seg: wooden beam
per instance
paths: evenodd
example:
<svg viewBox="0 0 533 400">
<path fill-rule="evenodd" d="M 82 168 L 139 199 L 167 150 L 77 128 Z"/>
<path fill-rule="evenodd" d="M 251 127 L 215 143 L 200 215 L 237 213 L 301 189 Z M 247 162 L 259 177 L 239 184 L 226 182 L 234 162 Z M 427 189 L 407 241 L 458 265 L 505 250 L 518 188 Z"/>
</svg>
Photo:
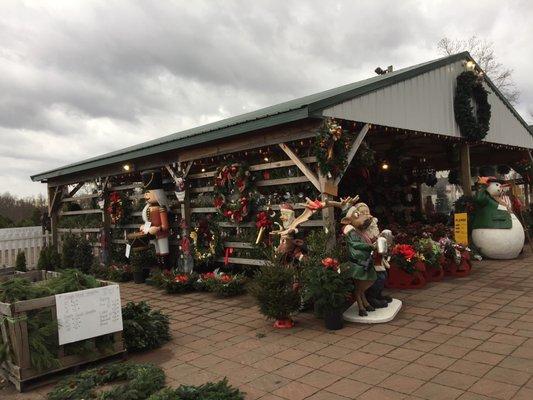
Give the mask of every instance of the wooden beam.
<svg viewBox="0 0 533 400">
<path fill-rule="evenodd" d="M 370 124 L 367 123 L 362 127 L 354 141 L 347 155 L 347 162 L 344 171 L 335 179 L 334 184 L 337 185 L 339 184 L 348 167 L 351 163 L 361 144 L 364 139 L 370 128 Z"/>
<path fill-rule="evenodd" d="M 82 188 L 85 182 L 80 182 L 68 193 L 67 197 L 73 197 L 77 191 Z"/>
<path fill-rule="evenodd" d="M 194 161 L 189 161 L 183 172 L 184 179 L 186 177 L 187 177 L 194 163 Z"/>
<path fill-rule="evenodd" d="M 321 191 L 321 187 L 318 178 L 300 158 L 284 143 L 280 143 L 279 146 L 301 171 L 315 187 L 319 191 Z"/>
<path fill-rule="evenodd" d="M 172 179 L 174 180 L 175 184 L 179 183 L 178 182 L 177 179 L 178 179 L 174 171 L 170 165 L 168 164 L 166 164 L 165 167 L 166 169 L 169 173 Z"/>
<path fill-rule="evenodd" d="M 460 165 L 461 179 L 463 190 L 464 195 L 472 196 L 472 187 L 470 167 L 470 151 L 468 143 L 462 143 L 460 150 Z"/>
</svg>

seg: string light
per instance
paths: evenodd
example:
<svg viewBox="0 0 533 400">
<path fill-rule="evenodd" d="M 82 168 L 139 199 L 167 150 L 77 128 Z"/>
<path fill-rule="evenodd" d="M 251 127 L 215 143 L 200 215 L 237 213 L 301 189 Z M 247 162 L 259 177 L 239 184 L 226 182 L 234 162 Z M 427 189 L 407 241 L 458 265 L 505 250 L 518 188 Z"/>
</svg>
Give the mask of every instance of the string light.
<svg viewBox="0 0 533 400">
<path fill-rule="evenodd" d="M 131 168 L 130 164 L 125 164 L 122 166 L 124 171 L 128 172 L 132 169 Z"/>
</svg>

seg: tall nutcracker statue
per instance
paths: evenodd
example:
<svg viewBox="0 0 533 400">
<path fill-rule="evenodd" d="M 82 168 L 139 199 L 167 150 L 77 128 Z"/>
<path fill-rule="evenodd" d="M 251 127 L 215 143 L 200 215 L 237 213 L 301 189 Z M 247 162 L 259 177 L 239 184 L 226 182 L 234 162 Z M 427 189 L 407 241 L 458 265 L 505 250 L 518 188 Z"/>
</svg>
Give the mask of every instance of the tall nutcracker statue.
<svg viewBox="0 0 533 400">
<path fill-rule="evenodd" d="M 167 268 L 168 264 L 169 246 L 169 222 L 167 208 L 169 206 L 165 191 L 163 190 L 161 170 L 150 170 L 142 172 L 143 189 L 146 190 L 144 196 L 146 200 L 146 204 L 141 213 L 144 224 L 140 226 L 138 235 L 148 237 L 150 244 L 154 245 L 158 264 L 163 268 Z"/>
</svg>

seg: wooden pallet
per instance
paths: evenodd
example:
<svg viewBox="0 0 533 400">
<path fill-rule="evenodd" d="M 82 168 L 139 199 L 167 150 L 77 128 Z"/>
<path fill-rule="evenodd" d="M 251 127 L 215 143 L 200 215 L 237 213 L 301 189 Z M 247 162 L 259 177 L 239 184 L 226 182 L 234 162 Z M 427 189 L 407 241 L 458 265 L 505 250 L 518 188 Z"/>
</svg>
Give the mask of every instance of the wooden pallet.
<svg viewBox="0 0 533 400">
<path fill-rule="evenodd" d="M 28 336 L 28 312 L 39 311 L 50 308 L 52 317 L 56 321 L 56 309 L 55 296 L 49 296 L 41 298 L 21 301 L 11 303 L 0 303 L 0 324 L 2 341 L 8 344 L 9 349 L 7 361 L 1 364 L 1 368 L 8 379 L 13 382 L 18 391 L 23 390 L 25 386 L 33 386 L 40 381 L 45 380 L 63 371 L 82 366 L 112 357 L 121 356 L 125 353 L 122 332 L 112 333 L 112 349 L 104 352 L 97 349 L 95 342 L 95 338 L 91 339 L 93 351 L 86 355 L 65 355 L 64 346 L 58 346 L 56 354 L 61 367 L 43 371 L 36 371 L 31 365 L 30 350 Z M 36 270 L 17 274 L 17 277 L 22 277 L 34 282 L 50 279 L 59 274 L 55 272 Z M 0 281 L 10 280 L 13 276 L 0 276 Z M 105 286 L 112 283 L 100 280 L 100 285 Z"/>
</svg>

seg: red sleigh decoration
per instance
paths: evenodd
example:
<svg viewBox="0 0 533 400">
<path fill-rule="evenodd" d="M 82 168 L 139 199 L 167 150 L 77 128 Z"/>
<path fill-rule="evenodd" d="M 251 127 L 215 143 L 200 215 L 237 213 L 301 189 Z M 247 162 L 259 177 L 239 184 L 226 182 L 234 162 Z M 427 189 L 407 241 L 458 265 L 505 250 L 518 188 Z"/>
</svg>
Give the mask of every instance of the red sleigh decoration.
<svg viewBox="0 0 533 400">
<path fill-rule="evenodd" d="M 415 266 L 416 271 L 412 274 L 407 273 L 399 267 L 394 263 L 391 263 L 389 271 L 387 280 L 385 284 L 386 288 L 401 289 L 418 289 L 424 287 L 426 284 L 426 280 L 424 276 L 424 272 L 426 268 L 425 264 L 419 261 Z"/>
</svg>

